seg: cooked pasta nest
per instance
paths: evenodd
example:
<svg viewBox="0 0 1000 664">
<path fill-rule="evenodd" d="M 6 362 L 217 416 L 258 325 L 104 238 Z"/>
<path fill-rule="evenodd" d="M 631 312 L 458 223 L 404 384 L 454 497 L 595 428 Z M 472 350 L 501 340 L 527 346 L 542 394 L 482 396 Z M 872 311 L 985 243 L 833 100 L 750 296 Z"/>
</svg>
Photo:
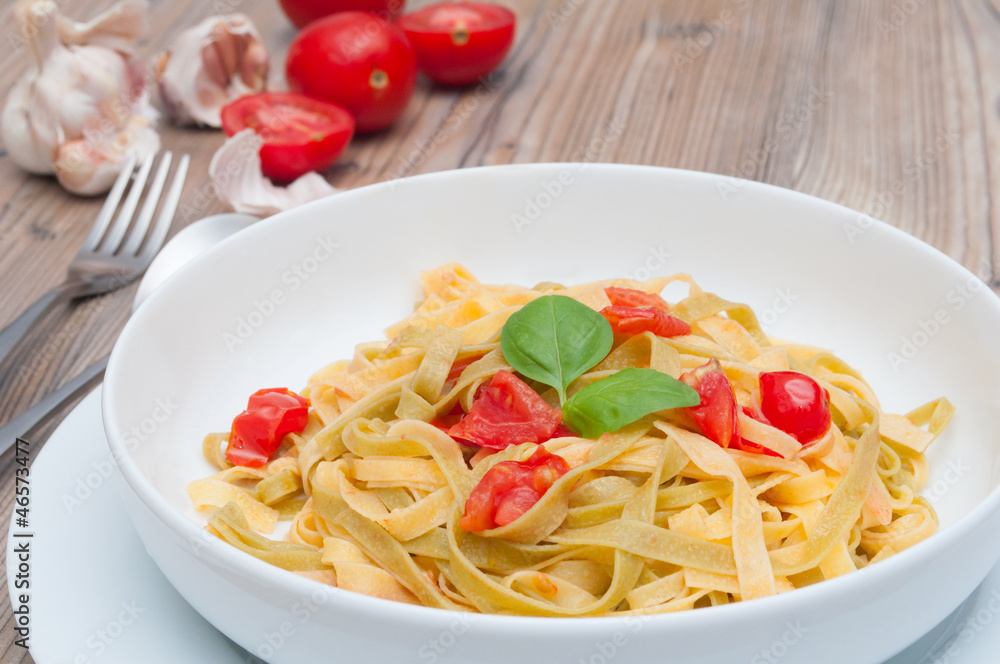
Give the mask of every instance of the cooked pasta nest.
<svg viewBox="0 0 1000 664">
<path fill-rule="evenodd" d="M 482 284 L 460 265 L 450 264 L 420 275 L 425 297 L 412 314 L 386 331 L 387 340 L 360 344 L 351 360 L 334 362 L 313 374 L 302 394 L 310 400 L 309 423 L 301 433 L 287 435 L 274 459 L 259 469 L 231 465 L 223 454 L 229 433 L 210 433 L 203 442 L 204 456 L 219 472 L 189 484 L 188 492 L 197 509 L 211 511 L 206 530 L 259 559 L 326 584 L 380 598 L 452 610 L 539 616 L 579 616 L 660 613 L 728 603 L 784 592 L 855 571 L 898 553 L 935 533 L 939 522 L 931 505 L 918 494 L 928 478 L 925 450 L 944 428 L 955 409 L 942 397 L 901 416 L 883 412 L 873 391 L 857 371 L 826 350 L 768 338 L 751 309 L 703 291 L 687 274 L 641 281 L 618 279 L 568 287 L 546 282 L 533 288 Z M 528 458 L 537 446 L 524 443 L 489 455 L 461 444 L 428 422 L 459 404 L 468 412 L 478 387 L 508 366 L 499 347 L 500 329 L 511 314 L 542 294 L 565 294 L 597 310 L 607 305 L 606 285 L 657 293 L 678 280 L 689 285 L 689 295 L 671 306 L 671 314 L 692 325 L 691 335 L 664 339 L 648 332 L 620 341 L 606 358 L 570 386 L 570 394 L 602 375 L 628 367 L 652 368 L 674 377 L 717 357 L 742 405 L 748 401 L 761 371 L 795 370 L 810 375 L 829 393 L 833 424 L 826 435 L 787 458 L 722 448 L 701 435 L 680 413 L 661 411 L 597 440 L 564 436 L 543 443 L 546 450 L 562 457 L 571 468 L 533 507 L 510 525 L 480 533 L 467 533 L 457 525 L 471 490 L 495 463 Z M 454 362 L 478 356 L 451 386 L 444 381 Z M 282 542 L 269 537 L 282 520 L 292 521 Z"/>
</svg>

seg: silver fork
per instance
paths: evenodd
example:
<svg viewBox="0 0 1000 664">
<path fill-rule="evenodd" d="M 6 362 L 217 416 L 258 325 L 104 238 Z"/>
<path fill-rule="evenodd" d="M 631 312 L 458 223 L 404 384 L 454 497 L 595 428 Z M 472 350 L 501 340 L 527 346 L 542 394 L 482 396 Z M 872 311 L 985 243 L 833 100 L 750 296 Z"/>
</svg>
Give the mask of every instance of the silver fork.
<svg viewBox="0 0 1000 664">
<path fill-rule="evenodd" d="M 189 156 L 185 154 L 180 159 L 156 223 L 150 226 L 170 169 L 172 154 L 168 152 L 163 155 L 138 216 L 132 224 L 132 218 L 138 205 L 156 155 L 149 155 L 140 162 L 137 155 L 132 155 L 116 180 L 94 223 L 90 233 L 69 267 L 64 282 L 39 299 L 0 332 L 0 363 L 6 357 L 35 322 L 55 305 L 72 299 L 110 292 L 133 281 L 143 273 L 163 244 L 178 204 L 189 165 Z M 114 214 L 134 173 L 134 180 L 127 196 L 116 215 Z"/>
</svg>

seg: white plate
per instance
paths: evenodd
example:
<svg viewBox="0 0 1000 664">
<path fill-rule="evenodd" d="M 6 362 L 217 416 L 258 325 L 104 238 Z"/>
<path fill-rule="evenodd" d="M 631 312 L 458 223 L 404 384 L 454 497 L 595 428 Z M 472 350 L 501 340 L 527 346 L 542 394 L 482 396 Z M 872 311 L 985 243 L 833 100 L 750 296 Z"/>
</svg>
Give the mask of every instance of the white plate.
<svg viewBox="0 0 1000 664">
<path fill-rule="evenodd" d="M 31 542 L 30 651 L 37 664 L 136 664 L 162 664 L 182 662 L 246 663 L 244 652 L 219 633 L 181 598 L 147 555 L 124 510 L 117 484 L 123 480 L 108 451 L 101 420 L 99 387 L 74 408 L 30 465 L 31 504 L 28 529 L 11 528 L 7 549 L 8 585 L 12 595 L 17 560 L 13 554 L 17 532 L 33 532 Z"/>
<path fill-rule="evenodd" d="M 104 664 L 177 664 L 247 664 L 259 661 L 231 642 L 194 611 L 168 583 L 143 548 L 124 511 L 115 482 L 122 481 L 116 466 L 108 477 L 102 476 L 110 461 L 102 427 L 99 388 L 84 399 L 55 432 L 31 466 L 32 505 L 29 532 L 34 532 L 31 584 L 31 653 L 37 664 L 97 663 Z M 1000 567 L 995 568 L 969 600 L 935 630 L 886 664 L 981 664 L 994 661 L 1000 645 Z M 12 554 L 15 537 L 8 538 L 8 579 L 13 582 Z M 123 604 L 141 612 L 132 621 Z M 352 661 L 353 653 L 340 653 L 346 661 Z"/>
</svg>

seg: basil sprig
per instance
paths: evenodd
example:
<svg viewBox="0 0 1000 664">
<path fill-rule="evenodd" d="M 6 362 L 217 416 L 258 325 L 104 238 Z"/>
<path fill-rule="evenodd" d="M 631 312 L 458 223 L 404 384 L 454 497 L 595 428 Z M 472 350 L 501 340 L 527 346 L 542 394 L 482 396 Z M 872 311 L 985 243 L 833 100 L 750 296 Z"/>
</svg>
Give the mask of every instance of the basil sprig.
<svg viewBox="0 0 1000 664">
<path fill-rule="evenodd" d="M 628 368 L 584 387 L 571 398 L 566 399 L 566 388 L 575 380 L 606 357 L 613 345 L 613 332 L 609 323 L 601 314 L 569 297 L 549 294 L 530 302 L 509 318 L 501 331 L 501 349 L 506 360 L 516 371 L 529 378 L 557 389 L 567 424 L 580 435 L 591 438 L 617 430 L 653 412 L 672 408 L 699 405 L 700 399 L 695 390 L 666 374 L 652 369 Z"/>
<path fill-rule="evenodd" d="M 584 387 L 574 394 L 563 406 L 563 414 L 569 425 L 574 431 L 587 438 L 597 438 L 603 433 L 616 431 L 648 414 L 670 408 L 697 406 L 700 402 L 699 395 L 693 388 L 655 369 L 637 368 L 627 368 Z"/>
<path fill-rule="evenodd" d="M 613 331 L 607 320 L 594 310 L 567 296 L 551 295 L 538 298 L 525 305 L 508 319 L 501 332 L 501 350 L 507 362 L 522 375 L 555 388 L 562 403 L 566 401 L 565 391 L 569 384 L 608 355 L 613 345 Z"/>
</svg>

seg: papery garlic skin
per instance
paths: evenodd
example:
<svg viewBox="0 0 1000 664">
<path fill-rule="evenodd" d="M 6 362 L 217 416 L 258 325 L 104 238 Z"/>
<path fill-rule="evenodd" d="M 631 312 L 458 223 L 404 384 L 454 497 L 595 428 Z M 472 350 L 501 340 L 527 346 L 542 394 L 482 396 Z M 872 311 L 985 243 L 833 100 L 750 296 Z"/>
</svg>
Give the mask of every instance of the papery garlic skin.
<svg viewBox="0 0 1000 664">
<path fill-rule="evenodd" d="M 59 145 L 59 135 L 56 129 L 56 122 L 47 117 L 36 118 L 37 122 L 32 124 L 30 110 L 34 98 L 33 87 L 29 81 L 23 78 L 15 83 L 8 94 L 0 119 L 0 136 L 4 142 L 8 155 L 17 166 L 31 173 L 45 175 L 54 173 L 52 151 Z"/>
<path fill-rule="evenodd" d="M 0 133 L 12 160 L 26 171 L 39 174 L 55 174 L 61 185 L 73 193 L 92 195 L 108 191 L 130 151 L 153 152 L 159 149 L 159 138 L 153 128 L 156 116 L 148 101 L 142 64 L 130 56 L 131 44 L 145 34 L 146 0 L 124 0 L 88 23 L 77 23 L 61 17 L 53 0 L 22 0 L 15 9 L 25 34 L 32 35 L 26 46 L 31 58 L 30 70 L 13 85 L 0 116 Z"/>
<path fill-rule="evenodd" d="M 106 47 L 127 56 L 134 56 L 136 51 L 135 44 L 138 38 L 144 37 L 148 33 L 147 20 L 148 3 L 144 0 L 139 1 L 131 0 L 118 3 L 87 22 L 77 22 L 60 15 L 56 18 L 60 41 L 67 45 L 92 45 Z"/>
<path fill-rule="evenodd" d="M 275 185 L 263 175 L 259 153 L 263 141 L 250 129 L 244 129 L 226 140 L 213 157 L 209 167 L 209 174 L 220 200 L 228 204 L 237 212 L 251 214 L 262 217 L 282 211 L 334 194 L 338 191 L 316 172 L 306 173 L 287 186 Z"/>
<path fill-rule="evenodd" d="M 169 50 L 161 55 L 157 63 L 156 72 L 161 98 L 168 113 L 178 124 L 194 124 L 221 127 L 220 110 L 230 101 L 244 95 L 266 90 L 269 67 L 268 54 L 260 36 L 252 21 L 242 13 L 225 16 L 213 16 L 180 34 Z"/>
</svg>

